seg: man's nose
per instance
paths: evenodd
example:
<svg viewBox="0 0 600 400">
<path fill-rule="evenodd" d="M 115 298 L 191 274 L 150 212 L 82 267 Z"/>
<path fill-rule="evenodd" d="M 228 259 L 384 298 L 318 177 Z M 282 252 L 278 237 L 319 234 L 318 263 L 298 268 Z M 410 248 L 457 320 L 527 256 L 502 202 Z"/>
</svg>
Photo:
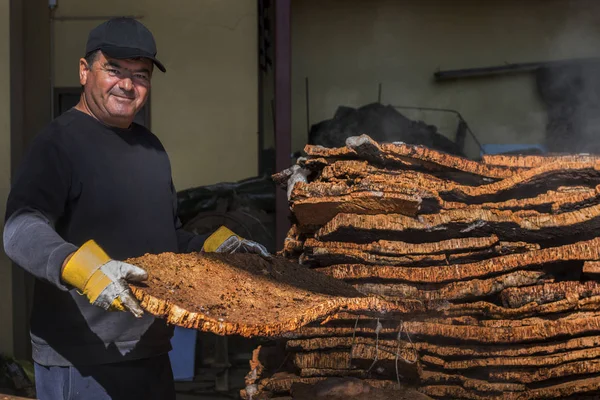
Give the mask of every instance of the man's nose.
<svg viewBox="0 0 600 400">
<path fill-rule="evenodd" d="M 130 77 L 125 77 L 119 81 L 119 86 L 121 90 L 128 92 L 132 91 L 133 87 L 133 83 Z"/>
</svg>

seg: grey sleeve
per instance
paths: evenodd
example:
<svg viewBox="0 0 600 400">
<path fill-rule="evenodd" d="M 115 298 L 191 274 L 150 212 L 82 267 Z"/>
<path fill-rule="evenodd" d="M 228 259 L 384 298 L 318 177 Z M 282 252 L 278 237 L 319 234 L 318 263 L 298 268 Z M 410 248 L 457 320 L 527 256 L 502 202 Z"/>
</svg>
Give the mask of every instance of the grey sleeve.
<svg viewBox="0 0 600 400">
<path fill-rule="evenodd" d="M 23 208 L 14 212 L 6 222 L 3 235 L 4 250 L 10 259 L 36 277 L 51 283 L 62 290 L 68 290 L 61 280 L 61 273 L 62 265 L 67 256 L 79 249 L 74 245 L 63 240 L 54 229 L 51 222 L 42 212 L 29 208 Z"/>
</svg>

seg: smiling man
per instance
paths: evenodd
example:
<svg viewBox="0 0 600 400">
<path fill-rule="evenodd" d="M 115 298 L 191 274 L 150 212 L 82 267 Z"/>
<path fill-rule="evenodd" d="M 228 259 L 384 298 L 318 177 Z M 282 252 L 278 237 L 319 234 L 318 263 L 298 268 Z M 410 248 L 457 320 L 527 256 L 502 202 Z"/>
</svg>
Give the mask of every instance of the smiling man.
<svg viewBox="0 0 600 400">
<path fill-rule="evenodd" d="M 78 105 L 56 119 L 36 137 L 14 179 L 7 205 L 3 247 L 11 259 L 36 277 L 31 323 L 31 335 L 36 378 L 37 397 L 44 400 L 67 399 L 175 399 L 174 384 L 168 355 L 173 328 L 145 313 L 129 290 L 127 282 L 147 280 L 147 274 L 144 270 L 120 261 L 148 253 L 203 251 L 244 251 L 269 255 L 260 244 L 242 239 L 223 227 L 206 239 L 183 231 L 176 210 L 176 193 L 172 182 L 170 161 L 159 139 L 144 127 L 132 121 L 148 99 L 154 67 L 165 73 L 165 68 L 156 58 L 156 46 L 152 33 L 137 20 L 116 17 L 90 31 L 85 56 L 79 62 L 79 77 L 83 90 Z"/>
</svg>

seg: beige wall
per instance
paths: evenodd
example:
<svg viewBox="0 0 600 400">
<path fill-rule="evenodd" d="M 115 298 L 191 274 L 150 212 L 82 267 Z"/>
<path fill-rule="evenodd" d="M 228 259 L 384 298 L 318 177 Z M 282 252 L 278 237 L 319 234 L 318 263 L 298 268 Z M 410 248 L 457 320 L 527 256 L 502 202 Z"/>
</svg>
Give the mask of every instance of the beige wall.
<svg viewBox="0 0 600 400">
<path fill-rule="evenodd" d="M 310 79 L 310 106 L 312 124 L 331 117 L 338 105 L 357 106 L 377 101 L 378 83 L 383 83 L 382 103 L 389 104 L 458 109 L 483 143 L 536 143 L 544 140 L 545 112 L 536 92 L 534 75 L 526 74 L 440 84 L 432 81 L 434 71 L 548 60 L 575 57 L 600 56 L 600 1 L 527 0 L 481 1 L 477 0 L 326 0 L 293 1 L 293 150 L 301 149 L 307 139 L 304 78 Z M 438 123 L 443 133 L 454 131 L 456 122 L 454 117 L 436 121 L 435 114 L 407 112 L 407 116 Z"/>
<path fill-rule="evenodd" d="M 56 17 L 123 15 L 143 15 L 141 20 L 154 34 L 158 47 L 158 57 L 167 66 L 167 75 L 156 71 L 153 81 L 151 108 L 152 116 L 152 129 L 162 140 L 171 158 L 175 183 L 178 190 L 194 186 L 241 179 L 256 175 L 258 159 L 257 120 L 257 8 L 254 0 L 151 0 L 127 1 L 107 0 L 99 2 L 72 0 L 59 0 Z M 84 51 L 87 32 L 101 21 L 55 21 L 55 86 L 78 86 L 77 72 L 78 60 Z"/>
<path fill-rule="evenodd" d="M 4 210 L 10 185 L 10 137 L 11 133 L 10 126 L 10 81 L 9 10 L 9 0 L 0 0 L 0 210 Z M 11 264 L 4 252 L 0 250 L 0 353 L 7 354 L 13 354 L 12 313 L 12 285 Z"/>
</svg>

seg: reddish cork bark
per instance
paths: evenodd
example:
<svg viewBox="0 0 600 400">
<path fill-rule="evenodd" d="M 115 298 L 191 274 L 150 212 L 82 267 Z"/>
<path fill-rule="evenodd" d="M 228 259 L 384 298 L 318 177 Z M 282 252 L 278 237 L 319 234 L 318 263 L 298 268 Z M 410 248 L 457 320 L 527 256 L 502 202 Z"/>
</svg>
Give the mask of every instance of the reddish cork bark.
<svg viewBox="0 0 600 400">
<path fill-rule="evenodd" d="M 557 214 L 545 214 L 532 211 L 505 211 L 476 209 L 472 210 L 459 209 L 431 215 L 422 215 L 416 219 L 397 214 L 383 215 L 371 215 L 339 214 L 315 233 L 315 238 L 322 241 L 343 241 L 359 243 L 368 243 L 380 240 L 393 240 L 417 243 L 425 241 L 429 242 L 467 236 L 488 236 L 495 233 L 501 240 L 512 241 L 522 240 L 530 242 L 559 239 L 579 234 L 590 237 L 600 228 L 600 203 L 579 210 Z"/>
<path fill-rule="evenodd" d="M 527 386 L 521 383 L 514 383 L 492 382 L 480 379 L 475 379 L 466 377 L 459 374 L 455 374 L 427 371 L 423 371 L 420 376 L 421 380 L 423 384 L 457 384 L 466 389 L 478 392 L 491 392 L 497 394 L 509 392 L 523 392 L 527 390 Z"/>
<path fill-rule="evenodd" d="M 416 216 L 423 199 L 417 196 L 398 193 L 366 192 L 359 192 L 341 196 L 328 196 L 311 198 L 295 201 L 291 207 L 294 214 L 300 225 L 309 227 L 313 226 L 318 228 L 328 222 L 340 213 L 352 213 L 369 215 L 382 214 L 400 214 L 412 216 Z"/>
<path fill-rule="evenodd" d="M 575 155 L 568 154 L 564 155 L 482 155 L 482 162 L 490 165 L 517 168 L 533 168 L 553 163 L 578 162 L 594 162 L 600 160 L 600 157 L 586 154 L 577 154 Z"/>
<path fill-rule="evenodd" d="M 570 362 L 559 363 L 550 367 L 541 367 L 526 369 L 518 369 L 510 371 L 499 371 L 493 370 L 489 372 L 489 378 L 496 381 L 505 381 L 518 382 L 528 384 L 544 382 L 552 379 L 563 378 L 573 379 L 581 375 L 600 374 L 600 359 L 588 359 L 580 361 Z"/>
<path fill-rule="evenodd" d="M 277 257 L 268 260 L 256 255 L 246 254 L 223 255 L 219 254 L 176 254 L 166 253 L 159 255 L 148 255 L 127 261 L 147 270 L 150 277 L 147 282 L 132 287 L 134 293 L 146 311 L 173 324 L 220 334 L 239 334 L 243 336 L 270 336 L 299 327 L 342 308 L 385 307 L 373 299 L 367 299 L 350 286 Z"/>
<path fill-rule="evenodd" d="M 546 319 L 540 318 L 527 325 L 514 326 L 514 321 L 505 322 L 499 326 L 457 325 L 449 325 L 443 324 L 438 321 L 434 322 L 409 321 L 404 323 L 406 330 L 415 336 L 424 337 L 437 337 L 450 339 L 458 341 L 470 341 L 489 344 L 514 343 L 540 341 L 544 341 L 563 336 L 577 336 L 594 334 L 600 332 L 600 315 L 593 313 L 573 313 L 566 317 L 555 319 Z"/>
<path fill-rule="evenodd" d="M 562 300 L 544 304 L 530 303 L 518 308 L 508 308 L 484 301 L 480 301 L 456 305 L 450 304 L 443 307 L 433 308 L 448 316 L 458 316 L 469 315 L 477 317 L 496 319 L 517 319 L 531 317 L 537 315 L 558 314 L 576 310 L 583 311 L 594 311 L 600 309 L 600 296 L 595 296 L 581 299 L 570 296 Z"/>
<path fill-rule="evenodd" d="M 382 240 L 366 244 L 361 244 L 349 242 L 323 242 L 313 238 L 307 239 L 304 245 L 304 251 L 313 251 L 316 249 L 323 249 L 323 251 L 336 250 L 358 251 L 374 254 L 393 256 L 408 255 L 443 254 L 448 254 L 487 249 L 491 248 L 499 243 L 498 237 L 494 235 L 484 237 L 472 237 L 452 239 L 436 242 L 413 243 L 388 241 Z M 529 245 L 531 250 L 538 249 L 539 245 Z"/>
<path fill-rule="evenodd" d="M 540 271 L 517 271 L 515 272 L 481 280 L 475 279 L 462 282 L 456 282 L 445 285 L 436 289 L 425 289 L 417 285 L 401 284 L 359 283 L 353 285 L 357 290 L 367 295 L 380 295 L 387 299 L 417 299 L 429 301 L 434 300 L 445 300 L 450 301 L 475 299 L 493 295 L 507 288 L 530 285 L 534 285 L 544 278 L 545 273 Z"/>
<path fill-rule="evenodd" d="M 318 180 L 333 181 L 328 184 L 339 184 L 350 181 L 364 185 L 388 185 L 390 191 L 398 187 L 406 186 L 437 193 L 444 201 L 472 204 L 480 204 L 490 202 L 496 203 L 535 197 L 549 191 L 564 192 L 576 192 L 562 187 L 576 187 L 580 190 L 593 188 L 600 183 L 599 161 L 592 162 L 572 162 L 548 164 L 515 174 L 505 179 L 490 183 L 480 182 L 465 184 L 427 174 L 414 171 L 407 171 L 379 170 L 367 164 L 357 164 L 343 163 L 326 167 Z"/>
<path fill-rule="evenodd" d="M 506 357 L 482 358 L 476 358 L 460 360 L 445 360 L 441 358 L 429 355 L 424 355 L 420 358 L 423 363 L 430 364 L 438 368 L 455 371 L 482 368 L 515 367 L 550 367 L 571 362 L 580 361 L 592 360 L 600 357 L 600 347 L 596 347 L 546 355 L 536 356 Z M 511 379 L 504 379 L 507 380 L 517 380 Z M 518 381 L 528 383 L 530 382 Z"/>
<path fill-rule="evenodd" d="M 416 283 L 438 283 L 467 280 L 475 278 L 480 278 L 507 273 L 521 269 L 530 269 L 536 266 L 564 261 L 579 260 L 594 260 L 600 256 L 600 238 L 590 240 L 562 246 L 542 249 L 521 254 L 512 254 L 493 258 L 473 263 L 447 266 L 417 267 L 372 266 L 359 264 L 347 265 L 338 265 L 324 268 L 318 270 L 337 279 L 392 279 Z"/>
<path fill-rule="evenodd" d="M 594 281 L 590 281 L 582 283 L 575 281 L 562 281 L 564 282 L 551 283 L 526 287 L 515 287 L 504 290 L 501 294 L 501 299 L 504 306 L 512 308 L 518 308 L 532 302 L 539 304 L 555 302 L 568 298 L 578 300 L 584 298 L 600 295 L 600 283 Z"/>
<path fill-rule="evenodd" d="M 379 144 L 366 135 L 346 139 L 346 148 L 330 149 L 317 146 L 307 145 L 304 150 L 310 157 L 362 159 L 377 165 L 407 165 L 413 168 L 422 168 L 434 171 L 449 169 L 492 178 L 505 178 L 514 174 L 515 169 L 511 168 L 491 166 L 420 146 L 404 144 Z"/>
<path fill-rule="evenodd" d="M 480 250 L 445 254 L 409 254 L 403 255 L 400 249 L 397 255 L 386 255 L 358 250 L 361 246 L 366 247 L 371 245 L 359 245 L 344 247 L 341 242 L 338 246 L 328 246 L 326 242 L 313 241 L 308 243 L 311 247 L 306 246 L 302 259 L 302 264 L 314 267 L 324 267 L 342 264 L 354 264 L 392 266 L 429 266 L 470 263 L 503 255 L 522 253 L 539 249 L 538 245 L 519 242 L 501 242 L 489 248 Z M 318 247 L 318 243 L 323 243 L 324 247 Z"/>
<path fill-rule="evenodd" d="M 566 398 L 569 396 L 592 394 L 600 390 L 600 376 L 592 376 L 592 377 L 573 380 L 568 382 L 539 388 L 531 389 L 525 392 L 503 393 L 492 397 L 469 390 L 457 385 L 429 385 L 419 388 L 419 392 L 435 397 L 458 399 L 485 400 L 493 399 L 522 400 L 545 399 Z"/>
<path fill-rule="evenodd" d="M 574 353 L 584 353 L 600 346 L 600 336 L 588 336 L 541 343 L 526 343 L 494 345 L 469 344 L 461 345 L 438 344 L 431 342 L 420 342 L 416 341 L 409 343 L 404 333 L 401 341 L 394 339 L 379 339 L 379 346 L 386 351 L 394 353 L 399 343 L 401 348 L 406 350 L 415 349 L 422 356 L 428 355 L 443 359 L 455 360 L 460 359 L 470 362 L 472 360 L 487 359 L 492 357 L 503 358 L 527 358 L 554 355 L 558 358 Z M 373 347 L 377 345 L 375 337 L 347 337 L 319 337 L 307 339 L 294 339 L 286 342 L 286 348 L 294 352 L 349 348 L 354 344 L 360 344 Z"/>
<path fill-rule="evenodd" d="M 588 275 L 595 277 L 597 277 L 600 273 L 600 262 L 598 261 L 586 261 L 584 264 L 583 270 L 583 274 Z"/>
</svg>

